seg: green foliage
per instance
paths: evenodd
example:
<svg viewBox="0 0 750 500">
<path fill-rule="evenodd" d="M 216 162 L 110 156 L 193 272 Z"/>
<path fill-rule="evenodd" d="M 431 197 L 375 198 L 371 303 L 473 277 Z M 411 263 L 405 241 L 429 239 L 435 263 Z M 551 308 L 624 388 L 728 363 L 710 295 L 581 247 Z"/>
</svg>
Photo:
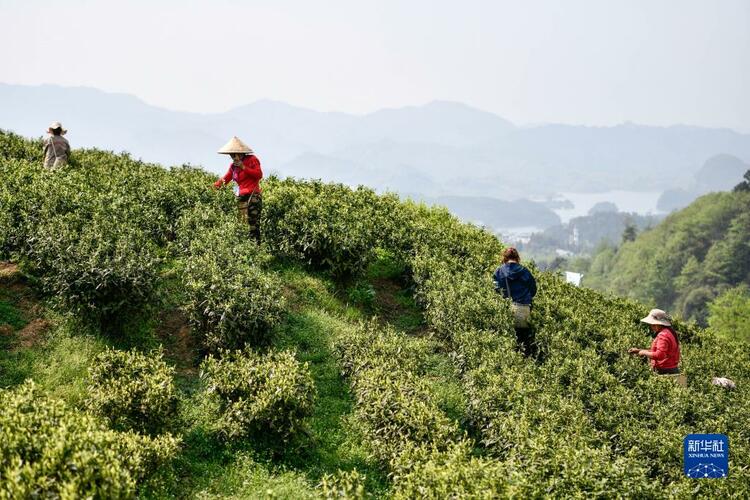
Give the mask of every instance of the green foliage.
<svg viewBox="0 0 750 500">
<path fill-rule="evenodd" d="M 722 336 L 726 338 L 733 338 L 742 341 L 746 343 L 750 343 L 750 293 L 747 286 L 740 286 L 726 291 L 709 304 L 709 311 L 708 324 Z"/>
<path fill-rule="evenodd" d="M 350 302 L 357 305 L 368 308 L 372 308 L 375 299 L 376 293 L 373 287 L 368 283 L 363 281 L 359 281 L 347 289 L 347 297 Z"/>
<path fill-rule="evenodd" d="M 11 304 L 3 300 L 0 300 L 0 326 L 8 325 L 17 330 L 23 327 L 27 323 L 19 311 Z"/>
<path fill-rule="evenodd" d="M 111 323 L 121 317 L 132 313 L 152 302 L 157 284 L 161 262 L 158 250 L 142 231 L 135 226 L 108 218 L 101 218 L 85 221 L 74 213 L 53 218 L 38 225 L 29 243 L 29 256 L 32 261 L 34 272 L 42 276 L 43 287 L 62 308 L 105 329 L 109 329 Z"/>
<path fill-rule="evenodd" d="M 366 477 L 355 469 L 350 471 L 339 471 L 335 474 L 327 474 L 322 477 L 319 487 L 322 491 L 323 495 L 326 499 L 336 499 L 359 500 L 367 498 L 365 494 L 365 484 Z"/>
<path fill-rule="evenodd" d="M 93 365 L 89 369 L 90 380 L 88 402 L 88 407 L 95 413 L 108 419 L 113 428 L 120 430 L 131 430 L 152 435 L 160 434 L 170 429 L 176 416 L 177 402 L 177 393 L 173 382 L 174 370 L 165 363 L 161 353 L 143 354 L 136 351 L 122 351 L 109 349 L 95 356 Z"/>
<path fill-rule="evenodd" d="M 13 390 L 0 390 L 0 498 L 134 498 L 139 485 L 176 454 L 178 442 L 168 435 L 154 439 L 136 434 L 109 430 L 96 418 L 68 407 L 60 401 L 47 397 L 29 381 Z"/>
<path fill-rule="evenodd" d="M 0 129 L 0 159 L 22 159 L 31 162 L 38 162 L 40 167 L 43 160 L 43 143 L 41 139 L 30 140 L 10 132 Z"/>
<path fill-rule="evenodd" d="M 750 192 L 750 170 L 745 172 L 743 178 L 744 180 L 735 186 L 734 189 L 735 192 Z"/>
<path fill-rule="evenodd" d="M 419 303 L 425 307 L 427 321 L 438 334 L 449 337 L 451 332 L 472 329 L 506 331 L 514 324 L 511 317 L 510 302 L 494 291 L 492 276 L 493 267 L 486 268 L 482 276 L 477 276 L 477 272 L 468 271 L 461 265 L 446 265 L 447 260 L 419 255 L 413 260 L 414 278 L 417 285 L 417 296 Z"/>
<path fill-rule="evenodd" d="M 446 450 L 441 450 L 428 446 L 418 446 L 410 449 L 399 458 L 394 475 L 396 479 L 393 498 L 398 499 L 425 498 L 438 500 L 448 498 L 495 498 L 508 496 L 508 471 L 503 465 L 496 461 L 471 456 L 471 450 L 467 440 L 452 445 Z"/>
<path fill-rule="evenodd" d="M 267 181 L 264 199 L 263 219 L 264 231 L 274 252 L 301 259 L 316 267 L 329 270 L 337 279 L 344 279 L 363 274 L 374 257 L 380 234 L 379 229 L 384 225 L 386 214 L 378 211 L 378 197 L 372 190 L 362 187 L 352 190 L 343 185 L 325 184 L 319 181 L 302 182 L 272 178 Z"/>
<path fill-rule="evenodd" d="M 429 341 L 409 338 L 390 329 L 382 329 L 375 324 L 366 324 L 362 328 L 341 335 L 334 344 L 345 372 L 351 381 L 356 403 L 356 417 L 366 444 L 375 458 L 382 463 L 393 465 L 406 448 L 416 443 L 433 444 L 437 447 L 444 447 L 459 438 L 460 432 L 455 422 L 450 420 L 439 407 L 430 383 L 424 377 L 424 369 L 433 348 Z"/>
<path fill-rule="evenodd" d="M 201 365 L 201 377 L 205 383 L 207 393 L 218 401 L 219 413 L 216 428 L 220 435 L 229 440 L 246 437 L 255 432 L 271 433 L 285 442 L 304 429 L 304 419 L 310 415 L 314 403 L 315 387 L 307 363 L 299 363 L 292 352 L 272 352 L 262 355 L 247 349 L 243 351 L 223 352 L 221 359 L 209 355 Z"/>
<path fill-rule="evenodd" d="M 29 226 L 26 221 L 28 214 L 38 209 L 38 203 L 33 194 L 33 187 L 40 176 L 38 169 L 30 161 L 12 158 L 0 159 L 2 167 L 0 171 L 0 217 L 0 256 L 9 257 L 23 249 L 28 237 Z M 4 144 L 5 140 L 0 140 L 0 146 Z M 0 135 L 0 139 L 8 137 Z"/>
<path fill-rule="evenodd" d="M 622 236 L 622 243 L 630 242 L 635 240 L 637 236 L 637 228 L 629 222 L 623 231 Z"/>
<path fill-rule="evenodd" d="M 487 269 L 477 267 L 466 269 L 461 262 L 446 258 L 434 258 L 428 255 L 416 257 L 413 263 L 417 293 L 430 325 L 454 347 L 453 358 L 462 375 L 463 388 L 469 403 L 467 415 L 483 446 L 506 470 L 507 479 L 491 486 L 482 495 L 533 497 L 569 495 L 572 490 L 583 496 L 607 497 L 614 491 L 626 491 L 636 496 L 654 496 L 663 486 L 678 496 L 687 495 L 693 488 L 681 474 L 681 438 L 696 428 L 731 434 L 741 457 L 750 452 L 750 435 L 728 416 L 736 411 L 715 401 L 720 395 L 709 386 L 710 375 L 724 375 L 742 379 L 749 372 L 747 353 L 741 355 L 730 345 L 722 344 L 718 354 L 716 342 L 690 325 L 676 324 L 682 340 L 683 368 L 688 376 L 691 393 L 650 373 L 647 365 L 626 355 L 628 347 L 643 345 L 649 338 L 637 321 L 647 313 L 647 307 L 568 285 L 555 275 L 536 273 L 539 289 L 531 316 L 544 361 L 539 365 L 524 359 L 515 351 L 510 316 L 500 300 L 495 306 Z M 736 488 L 747 490 L 750 484 L 745 470 L 739 470 L 732 485 L 707 486 L 701 490 L 709 496 Z M 652 435 L 662 446 L 643 446 L 643 435 Z M 462 492 L 460 483 L 445 487 Z M 447 450 L 439 450 L 438 458 L 444 461 Z M 433 472 L 426 481 L 438 479 Z M 466 463 L 460 453 L 458 464 Z M 454 475 L 447 473 L 444 482 Z"/>
<path fill-rule="evenodd" d="M 182 261 L 182 278 L 186 300 L 184 307 L 192 326 L 202 337 L 204 346 L 211 352 L 217 352 L 221 349 L 234 349 L 241 348 L 248 344 L 256 346 L 268 343 L 273 327 L 279 323 L 285 306 L 278 277 L 260 268 L 270 257 L 247 238 L 246 230 L 227 214 L 213 214 L 203 206 L 189 212 L 181 219 L 177 233 L 177 242 L 184 250 Z"/>
<path fill-rule="evenodd" d="M 599 253 L 594 259 L 585 280 L 587 285 L 641 300 L 673 313 L 705 324 L 707 316 L 707 304 L 726 288 L 750 282 L 750 194 L 738 191 L 733 193 L 714 193 L 701 197 L 686 208 L 669 216 L 657 226 L 640 234 L 634 241 L 623 244 L 614 254 L 610 251 Z"/>
<path fill-rule="evenodd" d="M 79 150 L 53 183 L 34 164 L 33 151 L 12 138 L 2 145 L 22 159 L 0 159 L 0 243 L 3 253 L 17 255 L 50 290 L 64 298 L 68 292 L 57 281 L 77 279 L 74 268 L 85 277 L 73 300 L 64 300 L 65 308 L 83 312 L 108 307 L 125 311 L 142 299 L 127 281 L 138 274 L 158 292 L 167 269 L 194 329 L 213 353 L 201 367 L 206 388 L 193 398 L 207 404 L 188 413 L 196 418 L 184 479 L 209 470 L 234 452 L 216 446 L 213 431 L 225 439 L 252 437 L 256 447 L 266 435 L 287 446 L 315 408 L 312 372 L 289 353 L 224 352 L 221 348 L 272 343 L 304 349 L 319 345 L 305 357 L 315 364 L 329 355 L 315 315 L 325 315 L 338 362 L 316 364 L 314 373 L 338 407 L 319 422 L 330 422 L 352 410 L 351 430 L 372 457 L 341 464 L 343 469 L 369 470 L 371 458 L 390 476 L 393 497 L 638 497 L 713 498 L 750 496 L 750 430 L 746 424 L 750 401 L 743 388 L 750 382 L 750 355 L 746 344 L 720 334 L 727 326 L 706 330 L 677 320 L 687 389 L 654 375 L 644 361 L 627 355 L 628 347 L 647 347 L 651 337 L 638 321 L 654 304 L 701 319 L 701 303 L 747 280 L 747 193 L 711 194 L 656 228 L 592 260 L 587 280 L 649 302 L 645 305 L 565 284 L 558 276 L 531 268 L 540 287 L 530 317 L 542 355 L 529 360 L 517 352 L 509 304 L 494 291 L 490 277 L 503 246 L 488 232 L 459 222 L 446 211 L 338 185 L 271 179 L 265 187 L 264 223 L 270 249 L 345 281 L 343 290 L 367 293 L 366 279 L 386 275 L 412 287 L 428 327 L 427 338 L 413 338 L 381 324 L 341 327 L 363 313 L 341 305 L 332 294 L 335 285 L 283 268 L 284 284 L 268 268 L 289 265 L 248 242 L 245 229 L 234 220 L 232 195 L 207 189 L 208 176 L 190 169 L 167 171 L 107 152 Z M 732 464 L 727 480 L 698 483 L 682 477 L 682 438 L 690 432 L 726 432 L 732 443 Z M 80 440 L 87 451 L 103 449 L 117 460 L 131 460 L 151 444 L 121 457 L 118 446 L 145 436 L 106 430 L 96 417 L 72 412 L 91 432 Z M 328 496 L 360 496 L 370 481 L 352 472 L 326 477 L 320 486 Z M 33 428 L 42 428 L 40 443 L 68 443 L 53 432 L 70 432 L 75 427 L 41 412 Z M 89 290 L 96 280 L 85 266 L 110 269 L 128 293 L 115 301 L 117 287 L 100 278 L 110 292 L 100 297 Z M 259 492 L 257 462 L 238 460 L 231 479 L 236 486 L 253 477 L 252 492 Z M 125 463 L 112 474 L 125 474 L 125 494 L 132 495 L 142 477 Z M 718 319 L 745 303 L 728 294 L 714 303 Z M 328 462 L 311 474 L 316 479 L 339 467 L 321 450 L 310 455 Z M 712 376 L 728 376 L 739 385 L 730 392 L 710 385 Z M 135 246 L 146 248 L 146 271 L 121 272 L 138 267 Z M 294 309 L 278 329 L 283 310 L 282 285 Z M 340 387 L 334 397 L 339 368 L 351 385 L 351 395 Z M 297 332 L 286 342 L 270 338 L 273 329 Z M 39 238 L 58 231 L 67 246 Z M 217 494 L 233 494 L 240 486 L 210 488 Z M 58 260 L 46 245 L 74 255 Z M 219 484 L 222 473 L 215 473 L 208 483 Z M 108 446 L 89 445 L 96 437 Z M 450 381 L 435 375 L 451 371 Z M 25 488 L 36 479 L 17 483 Z"/>
</svg>

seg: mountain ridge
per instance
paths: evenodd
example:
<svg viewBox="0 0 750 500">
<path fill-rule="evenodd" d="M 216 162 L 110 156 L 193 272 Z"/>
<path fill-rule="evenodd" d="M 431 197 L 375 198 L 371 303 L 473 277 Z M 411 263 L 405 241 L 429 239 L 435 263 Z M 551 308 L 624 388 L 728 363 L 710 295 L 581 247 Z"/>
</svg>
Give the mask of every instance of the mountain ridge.
<svg viewBox="0 0 750 500">
<path fill-rule="evenodd" d="M 720 154 L 730 154 L 747 162 L 750 158 L 750 135 L 729 130 L 680 125 L 662 127 L 625 123 L 607 127 L 552 124 L 521 128 L 500 116 L 459 102 L 435 100 L 421 105 L 388 108 L 361 115 L 317 111 L 265 98 L 218 113 L 197 113 L 159 108 L 129 94 L 102 91 L 88 87 L 0 85 L 0 127 L 26 136 L 40 137 L 49 121 L 60 120 L 70 131 L 69 138 L 74 145 L 103 147 L 117 151 L 126 150 L 143 159 L 168 165 L 186 163 L 203 165 L 216 174 L 224 171 L 226 162 L 214 152 L 232 135 L 239 135 L 254 148 L 266 168 L 284 175 L 299 175 L 299 159 L 312 152 L 326 171 L 347 168 L 347 182 L 381 188 L 382 177 L 399 177 L 412 186 L 430 188 L 419 194 L 427 196 L 457 195 L 515 199 L 522 196 L 547 196 L 566 191 L 606 191 L 616 189 L 638 190 L 645 186 L 662 190 L 686 187 L 707 158 Z M 404 173 L 418 173 L 410 180 Z M 307 177 L 321 177 L 314 171 Z"/>
</svg>

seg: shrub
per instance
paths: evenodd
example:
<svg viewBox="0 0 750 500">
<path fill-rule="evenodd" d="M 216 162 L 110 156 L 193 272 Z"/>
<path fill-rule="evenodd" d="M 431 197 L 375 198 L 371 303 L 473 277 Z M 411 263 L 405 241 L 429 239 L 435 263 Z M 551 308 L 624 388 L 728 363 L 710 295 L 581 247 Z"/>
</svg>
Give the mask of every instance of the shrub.
<svg viewBox="0 0 750 500">
<path fill-rule="evenodd" d="M 176 414 L 177 396 L 173 381 L 174 369 L 165 363 L 161 353 L 147 355 L 134 351 L 122 351 L 109 349 L 97 355 L 89 371 L 90 379 L 88 405 L 93 412 L 108 419 L 112 426 L 119 430 L 132 430 L 152 435 L 159 434 L 169 429 Z"/>
<path fill-rule="evenodd" d="M 325 474 L 321 479 L 319 487 L 322 491 L 324 498 L 330 500 L 335 499 L 362 500 L 366 498 L 365 489 L 365 483 L 366 477 L 355 469 L 350 471 L 343 471 L 339 470 L 336 474 Z"/>
<path fill-rule="evenodd" d="M 169 435 L 154 439 L 136 434 L 111 431 L 94 416 L 69 408 L 62 402 L 45 396 L 30 380 L 14 390 L 0 390 L 0 498 L 134 498 L 140 484 L 177 454 L 178 441 Z"/>
<path fill-rule="evenodd" d="M 344 280 L 362 275 L 374 258 L 383 225 L 388 215 L 378 212 L 378 197 L 372 190 L 362 187 L 353 190 L 340 184 L 325 184 L 319 181 L 300 182 L 288 179 L 284 181 L 271 178 L 266 185 L 263 214 L 264 231 L 271 246 L 275 252 L 305 261 L 312 266 L 329 270 L 338 279 Z"/>
<path fill-rule="evenodd" d="M 439 500 L 449 498 L 498 498 L 507 496 L 508 470 L 504 465 L 495 460 L 471 456 L 471 444 L 467 439 L 443 449 L 422 445 L 412 447 L 402 454 L 395 465 L 393 493 L 393 499 L 403 499 L 422 498 Z"/>
<path fill-rule="evenodd" d="M 417 299 L 425 308 L 427 322 L 442 336 L 448 338 L 455 332 L 473 329 L 484 330 L 492 330 L 510 335 L 513 323 L 509 301 L 503 299 L 501 295 L 494 291 L 490 271 L 479 276 L 457 267 L 453 269 L 440 260 L 419 254 L 414 261 L 415 274 L 418 273 L 422 276 L 416 280 L 418 287 Z"/>
<path fill-rule="evenodd" d="M 375 458 L 386 465 L 399 458 L 405 447 L 415 443 L 433 444 L 437 447 L 443 447 L 455 441 L 460 435 L 459 427 L 439 408 L 431 385 L 423 376 L 428 357 L 435 349 L 427 340 L 409 338 L 388 328 L 382 329 L 373 323 L 338 337 L 335 342 L 335 348 L 341 359 L 345 374 L 351 377 L 351 383 L 356 403 L 355 413 L 367 446 Z"/>
<path fill-rule="evenodd" d="M 237 349 L 249 344 L 253 346 L 268 344 L 273 327 L 279 323 L 284 310 L 284 301 L 281 291 L 281 283 L 277 276 L 260 268 L 270 258 L 252 242 L 248 240 L 246 230 L 228 215 L 207 216 L 195 210 L 184 216 L 177 233 L 177 243 L 185 252 L 182 262 L 182 279 L 186 301 L 184 308 L 193 328 L 202 335 L 204 346 L 211 352 L 217 352 L 221 349 Z"/>
<path fill-rule="evenodd" d="M 388 463 L 398 458 L 408 443 L 425 443 L 444 446 L 456 440 L 460 433 L 457 425 L 438 407 L 430 384 L 424 379 L 410 372 L 396 372 L 383 368 L 375 368 L 362 372 L 357 378 L 354 385 L 355 400 L 357 404 L 356 415 L 366 442 L 372 453 L 380 462 Z"/>
<path fill-rule="evenodd" d="M 461 222 L 444 207 L 429 207 L 411 202 L 397 203 L 385 197 L 380 200 L 383 213 L 387 214 L 387 221 L 382 232 L 383 245 L 396 254 L 411 268 L 413 259 L 421 254 L 429 256 L 440 261 L 450 262 L 455 267 L 459 267 L 465 271 L 483 272 L 487 268 L 497 264 L 503 247 L 495 236 L 483 229 Z M 415 279 L 419 277 L 419 273 L 412 270 Z"/>
<path fill-rule="evenodd" d="M 209 355 L 201 365 L 201 377 L 205 383 L 207 393 L 218 400 L 219 414 L 216 429 L 226 439 L 244 438 L 254 432 L 269 432 L 286 442 L 304 428 L 304 419 L 312 413 L 315 395 L 315 385 L 307 363 L 299 363 L 292 352 L 273 352 L 263 355 L 248 349 L 242 351 L 226 352 L 218 359 Z"/>
<path fill-rule="evenodd" d="M 750 292 L 747 286 L 740 286 L 728 290 L 723 293 L 708 306 L 709 312 L 708 322 L 711 328 L 718 332 L 720 336 L 730 339 L 735 338 L 746 343 L 750 343 Z"/>
<path fill-rule="evenodd" d="M 341 332 L 334 343 L 334 348 L 340 359 L 344 374 L 355 379 L 363 372 L 369 370 L 380 367 L 400 372 L 413 372 L 419 374 L 424 374 L 427 357 L 436 349 L 435 343 L 427 339 L 411 337 L 398 333 L 392 328 L 383 326 L 373 321 L 350 330 Z"/>
<path fill-rule="evenodd" d="M 0 129 L 0 159 L 22 159 L 31 162 L 37 162 L 40 168 L 42 166 L 43 156 L 43 144 L 41 139 L 31 140 L 25 138 L 19 135 L 9 132 Z"/>
<path fill-rule="evenodd" d="M 69 214 L 48 220 L 37 227 L 30 243 L 32 260 L 36 272 L 41 274 L 43 287 L 61 307 L 107 330 L 116 324 L 116 320 L 133 312 L 152 302 L 159 277 L 161 258 L 157 249 L 141 230 L 127 223 L 123 223 L 98 213 L 93 220 L 87 220 L 80 214 Z"/>
<path fill-rule="evenodd" d="M 39 176 L 39 168 L 24 160 L 11 159 L 0 159 L 0 212 L 0 255 L 10 256 L 23 250 L 29 234 L 28 215 L 37 210 L 41 202 L 36 192 L 35 185 Z"/>
</svg>

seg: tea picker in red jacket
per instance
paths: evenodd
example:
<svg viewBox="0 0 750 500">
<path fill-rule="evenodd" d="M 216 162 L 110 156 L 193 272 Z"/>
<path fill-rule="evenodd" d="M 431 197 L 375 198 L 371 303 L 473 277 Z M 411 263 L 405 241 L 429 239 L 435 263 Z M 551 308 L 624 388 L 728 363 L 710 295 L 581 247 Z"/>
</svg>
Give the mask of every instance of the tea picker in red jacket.
<svg viewBox="0 0 750 500">
<path fill-rule="evenodd" d="M 236 192 L 238 207 L 238 215 L 242 221 L 246 221 L 249 227 L 250 237 L 255 239 L 258 245 L 261 241 L 260 221 L 262 206 L 261 190 L 259 184 L 263 176 L 260 163 L 251 148 L 235 136 L 217 152 L 221 154 L 231 155 L 232 161 L 227 172 L 224 176 L 217 180 L 214 186 L 218 188 L 233 181 L 237 184 Z"/>
<path fill-rule="evenodd" d="M 669 375 L 676 376 L 680 375 L 679 365 L 680 359 L 680 348 L 678 335 L 672 326 L 670 317 L 665 311 L 658 309 L 652 309 L 647 316 L 640 321 L 648 324 L 654 338 L 649 350 L 633 347 L 627 351 L 632 355 L 649 358 L 652 369 L 659 375 Z M 684 377 L 680 377 L 679 383 L 684 384 Z"/>
</svg>

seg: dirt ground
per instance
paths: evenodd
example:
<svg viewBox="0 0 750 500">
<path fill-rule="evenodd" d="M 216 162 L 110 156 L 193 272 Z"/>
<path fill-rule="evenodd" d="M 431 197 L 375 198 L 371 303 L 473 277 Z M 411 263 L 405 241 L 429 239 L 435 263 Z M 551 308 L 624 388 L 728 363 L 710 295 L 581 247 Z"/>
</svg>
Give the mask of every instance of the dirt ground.
<svg viewBox="0 0 750 500">
<path fill-rule="evenodd" d="M 11 349 L 16 350 L 30 348 L 44 342 L 45 334 L 51 325 L 49 321 L 43 318 L 44 314 L 44 307 L 38 299 L 20 271 L 17 264 L 5 261 L 0 261 L 0 299 L 12 306 L 26 323 L 22 328 L 18 329 L 9 324 L 0 324 L 0 335 L 11 337 L 10 342 Z"/>
<path fill-rule="evenodd" d="M 163 342 L 167 358 L 174 363 L 178 372 L 184 374 L 197 374 L 198 346 L 196 340 L 192 333 L 186 317 L 182 311 L 175 309 L 176 310 L 163 311 L 159 316 L 156 328 L 156 333 Z"/>
</svg>

